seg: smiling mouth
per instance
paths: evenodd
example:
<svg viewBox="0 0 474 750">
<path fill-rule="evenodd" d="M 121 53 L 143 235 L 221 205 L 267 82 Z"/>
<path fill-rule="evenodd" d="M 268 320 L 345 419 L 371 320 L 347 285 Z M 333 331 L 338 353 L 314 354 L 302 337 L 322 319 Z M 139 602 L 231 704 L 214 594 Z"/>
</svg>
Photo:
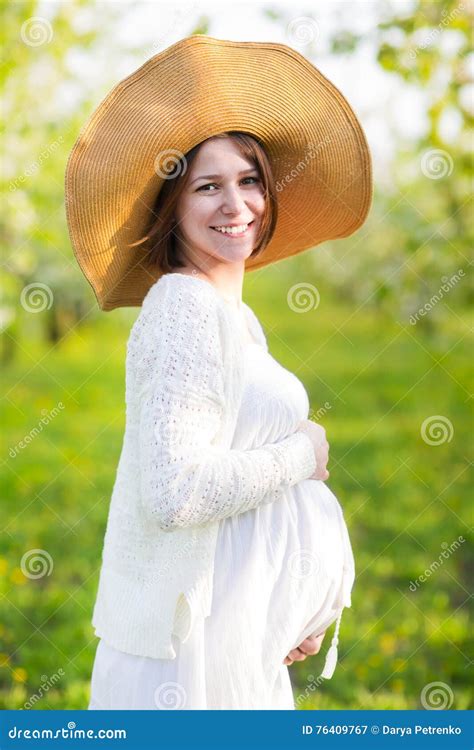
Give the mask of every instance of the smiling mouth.
<svg viewBox="0 0 474 750">
<path fill-rule="evenodd" d="M 245 235 L 253 224 L 255 220 L 252 221 L 245 225 L 238 225 L 246 228 L 242 231 L 234 231 L 238 228 L 224 230 L 213 227 L 210 228 L 224 236 L 235 237 L 240 237 Z"/>
</svg>

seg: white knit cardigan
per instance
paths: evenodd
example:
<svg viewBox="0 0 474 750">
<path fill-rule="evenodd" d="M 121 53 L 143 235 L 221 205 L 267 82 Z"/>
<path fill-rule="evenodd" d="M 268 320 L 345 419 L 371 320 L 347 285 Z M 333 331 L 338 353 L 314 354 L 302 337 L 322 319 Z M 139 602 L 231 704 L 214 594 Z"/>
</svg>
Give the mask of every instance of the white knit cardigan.
<svg viewBox="0 0 474 750">
<path fill-rule="evenodd" d="M 131 654 L 159 658 L 176 658 L 171 637 L 173 632 L 184 640 L 192 629 L 192 612 L 208 615 L 211 609 L 214 556 L 220 520 L 282 498 L 283 489 L 311 476 L 317 467 L 312 442 L 305 433 L 297 431 L 278 442 L 252 450 L 233 450 L 231 445 L 243 389 L 244 342 L 238 311 L 207 281 L 178 273 L 163 275 L 148 291 L 127 342 L 125 398 L 126 402 L 125 433 L 107 520 L 99 583 L 92 621 L 97 635 L 116 648 Z M 267 349 L 266 337 L 253 311 L 243 303 L 248 324 L 255 339 Z"/>
</svg>

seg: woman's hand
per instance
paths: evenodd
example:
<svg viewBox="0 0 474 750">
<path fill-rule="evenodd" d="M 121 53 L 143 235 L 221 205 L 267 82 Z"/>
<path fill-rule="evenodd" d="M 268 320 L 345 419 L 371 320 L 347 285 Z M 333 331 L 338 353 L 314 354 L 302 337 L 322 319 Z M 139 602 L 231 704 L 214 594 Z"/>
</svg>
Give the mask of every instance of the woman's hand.
<svg viewBox="0 0 474 750">
<path fill-rule="evenodd" d="M 303 420 L 297 425 L 297 430 L 306 433 L 313 443 L 316 461 L 316 469 L 313 475 L 309 479 L 327 480 L 330 475 L 326 468 L 328 461 L 329 444 L 326 439 L 326 431 L 321 425 L 317 424 L 311 420 Z"/>
<path fill-rule="evenodd" d="M 324 632 L 318 635 L 309 636 L 295 649 L 289 652 L 289 653 L 283 662 L 286 665 L 290 665 L 295 661 L 302 661 L 310 655 L 316 655 L 319 651 L 326 632 L 325 630 Z"/>
</svg>

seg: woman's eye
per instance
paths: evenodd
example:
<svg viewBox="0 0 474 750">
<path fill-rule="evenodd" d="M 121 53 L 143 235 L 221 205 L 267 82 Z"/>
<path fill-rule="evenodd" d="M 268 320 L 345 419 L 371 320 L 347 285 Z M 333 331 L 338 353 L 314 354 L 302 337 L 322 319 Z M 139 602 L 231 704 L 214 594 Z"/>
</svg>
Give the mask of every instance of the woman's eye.
<svg viewBox="0 0 474 750">
<path fill-rule="evenodd" d="M 214 187 L 217 187 L 215 183 L 209 183 L 198 188 L 198 191 L 213 192 L 205 189 L 207 188 Z M 243 178 L 244 179 L 240 182 L 246 182 L 246 180 L 252 180 L 258 183 L 259 179 L 258 177 L 249 176 L 251 177 Z"/>
</svg>

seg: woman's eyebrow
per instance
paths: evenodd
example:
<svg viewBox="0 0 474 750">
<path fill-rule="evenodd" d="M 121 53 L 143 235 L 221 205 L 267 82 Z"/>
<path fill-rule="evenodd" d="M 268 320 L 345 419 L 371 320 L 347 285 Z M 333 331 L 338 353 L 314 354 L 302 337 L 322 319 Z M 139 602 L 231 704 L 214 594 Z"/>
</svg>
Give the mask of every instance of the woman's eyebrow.
<svg viewBox="0 0 474 750">
<path fill-rule="evenodd" d="M 222 177 L 222 175 L 218 174 L 209 174 L 207 175 L 202 175 L 192 180 L 190 184 L 192 184 L 198 180 L 201 179 L 218 179 Z M 239 172 L 239 176 L 247 173 L 257 171 L 257 170 L 256 166 Z"/>
</svg>

